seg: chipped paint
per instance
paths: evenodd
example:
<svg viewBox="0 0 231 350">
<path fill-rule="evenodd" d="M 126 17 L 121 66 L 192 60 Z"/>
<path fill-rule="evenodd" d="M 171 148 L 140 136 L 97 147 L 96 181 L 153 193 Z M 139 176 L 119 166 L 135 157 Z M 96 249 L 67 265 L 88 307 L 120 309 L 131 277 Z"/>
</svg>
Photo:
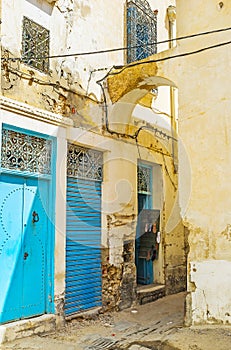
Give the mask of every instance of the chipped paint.
<svg viewBox="0 0 231 350">
<path fill-rule="evenodd" d="M 127 214 L 117 213 L 113 213 L 113 215 L 107 215 L 108 228 L 110 229 L 112 227 L 123 226 L 129 224 L 133 222 L 135 218 L 135 215 L 133 214 Z"/>
</svg>

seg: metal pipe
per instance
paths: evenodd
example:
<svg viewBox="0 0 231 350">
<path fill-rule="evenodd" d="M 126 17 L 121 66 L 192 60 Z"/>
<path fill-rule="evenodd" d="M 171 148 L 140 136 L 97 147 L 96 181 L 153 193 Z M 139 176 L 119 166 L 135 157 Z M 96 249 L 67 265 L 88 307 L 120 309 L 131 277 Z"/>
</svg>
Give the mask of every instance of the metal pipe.
<svg viewBox="0 0 231 350">
<path fill-rule="evenodd" d="M 176 168 L 177 158 L 176 160 L 177 154 L 177 143 L 175 143 L 174 139 L 176 139 L 176 96 L 175 92 L 176 92 L 174 87 L 170 87 L 170 101 L 171 127 L 173 140 L 172 138 L 172 154 L 175 172 L 177 172 L 177 166 Z M 169 28 L 169 47 L 170 49 L 174 47 L 175 46 L 174 37 L 174 28 L 176 17 L 176 7 L 171 5 L 167 8 L 167 13 Z"/>
</svg>

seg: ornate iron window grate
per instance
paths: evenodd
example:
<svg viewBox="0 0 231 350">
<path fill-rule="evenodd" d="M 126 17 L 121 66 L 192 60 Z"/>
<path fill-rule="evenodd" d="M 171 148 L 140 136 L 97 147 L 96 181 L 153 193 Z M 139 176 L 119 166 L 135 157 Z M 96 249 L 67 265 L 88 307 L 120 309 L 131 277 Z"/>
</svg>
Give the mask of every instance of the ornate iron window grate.
<svg viewBox="0 0 231 350">
<path fill-rule="evenodd" d="M 101 152 L 90 149 L 85 148 L 72 144 L 68 144 L 67 167 L 67 176 L 79 178 L 91 179 L 92 180 L 102 181 L 103 154 Z"/>
<path fill-rule="evenodd" d="M 152 171 L 150 167 L 147 167 L 139 165 L 137 168 L 137 175 L 138 189 L 138 193 L 143 193 L 150 194 L 151 192 L 151 187 Z"/>
<path fill-rule="evenodd" d="M 2 132 L 2 138 L 1 161 L 1 167 L 3 168 L 22 171 L 27 171 L 32 173 L 47 174 L 51 174 L 51 151 L 52 145 L 51 141 L 46 139 L 34 136 L 29 135 L 11 130 L 3 129 Z"/>
<path fill-rule="evenodd" d="M 49 72 L 49 59 L 41 57 L 49 57 L 49 30 L 45 29 L 45 28 L 26 17 L 24 17 L 23 20 L 22 48 L 22 61 L 30 66 L 47 73 Z"/>
<path fill-rule="evenodd" d="M 157 52 L 157 16 L 152 10 L 147 0 L 127 0 L 127 47 L 128 45 L 127 54 L 127 61 L 128 63 L 143 59 Z"/>
</svg>

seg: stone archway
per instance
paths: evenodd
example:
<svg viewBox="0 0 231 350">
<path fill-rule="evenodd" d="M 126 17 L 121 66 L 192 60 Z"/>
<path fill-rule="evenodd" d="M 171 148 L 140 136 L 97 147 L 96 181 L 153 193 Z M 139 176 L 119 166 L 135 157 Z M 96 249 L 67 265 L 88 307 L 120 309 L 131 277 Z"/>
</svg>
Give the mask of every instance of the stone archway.
<svg viewBox="0 0 231 350">
<path fill-rule="evenodd" d="M 111 72 L 107 79 L 108 93 L 111 103 L 109 110 L 110 118 L 110 123 L 114 125 L 121 132 L 126 130 L 126 125 L 130 123 L 132 113 L 135 107 L 143 97 L 149 93 L 153 89 L 155 89 L 160 86 L 176 87 L 176 84 L 171 80 L 163 76 L 157 74 L 158 72 L 158 68 L 156 63 L 145 61 L 143 63 L 139 61 L 137 65 L 133 64 L 123 67 L 122 69 L 118 69 Z"/>
</svg>

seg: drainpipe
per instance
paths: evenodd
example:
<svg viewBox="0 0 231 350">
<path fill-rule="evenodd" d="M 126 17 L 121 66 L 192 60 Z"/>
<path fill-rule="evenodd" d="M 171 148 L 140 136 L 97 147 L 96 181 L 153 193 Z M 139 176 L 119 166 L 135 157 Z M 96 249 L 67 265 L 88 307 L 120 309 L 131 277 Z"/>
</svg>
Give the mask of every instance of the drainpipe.
<svg viewBox="0 0 231 350">
<path fill-rule="evenodd" d="M 171 125 L 172 135 L 174 139 L 172 139 L 172 159 L 173 157 L 174 169 L 176 173 L 177 171 L 177 146 L 176 141 L 173 140 L 176 139 L 176 91 L 174 87 L 170 87 L 170 95 Z M 174 40 L 174 30 L 176 18 L 176 7 L 171 5 L 167 8 L 167 13 L 169 32 L 169 49 L 173 48 L 176 44 Z"/>
</svg>

